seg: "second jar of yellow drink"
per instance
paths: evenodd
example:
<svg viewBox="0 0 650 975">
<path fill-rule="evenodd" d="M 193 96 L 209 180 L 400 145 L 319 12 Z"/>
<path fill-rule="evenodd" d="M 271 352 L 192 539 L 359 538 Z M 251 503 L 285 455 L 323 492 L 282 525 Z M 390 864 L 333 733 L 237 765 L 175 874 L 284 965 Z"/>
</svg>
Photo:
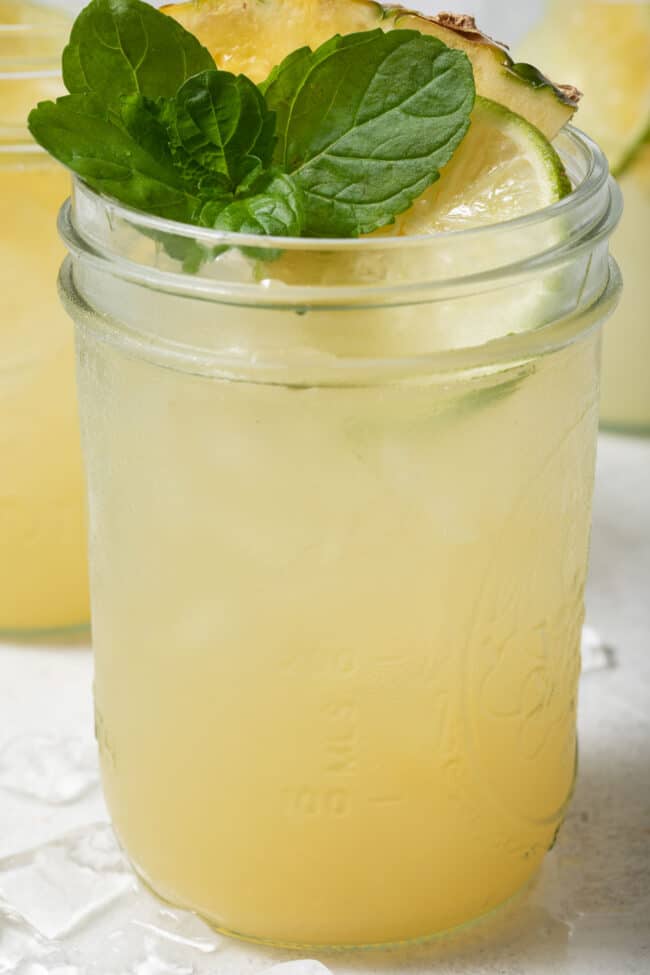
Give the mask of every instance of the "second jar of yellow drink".
<svg viewBox="0 0 650 975">
<path fill-rule="evenodd" d="M 57 299 L 56 278 L 62 252 L 56 229 L 56 214 L 68 191 L 69 176 L 32 141 L 26 129 L 26 114 L 36 101 L 60 95 L 60 52 L 69 30 L 68 18 L 46 9 L 6 0 L 0 6 L 0 292 L 2 304 L 0 323 L 0 633 L 27 632 L 68 628 L 88 623 L 89 616 L 82 476 L 76 405 L 72 331 Z"/>
<path fill-rule="evenodd" d="M 603 347 L 601 409 L 602 424 L 621 431 L 650 434 L 650 276 L 648 272 L 650 252 L 650 0 L 578 0 L 568 5 L 561 0 L 549 0 L 545 19 L 517 51 L 518 57 L 539 61 L 554 79 L 569 78 L 585 92 L 574 123 L 589 133 L 606 150 L 612 171 L 619 181 L 624 197 L 624 215 L 611 245 L 625 279 L 625 291 L 619 308 L 605 332 Z"/>
</svg>

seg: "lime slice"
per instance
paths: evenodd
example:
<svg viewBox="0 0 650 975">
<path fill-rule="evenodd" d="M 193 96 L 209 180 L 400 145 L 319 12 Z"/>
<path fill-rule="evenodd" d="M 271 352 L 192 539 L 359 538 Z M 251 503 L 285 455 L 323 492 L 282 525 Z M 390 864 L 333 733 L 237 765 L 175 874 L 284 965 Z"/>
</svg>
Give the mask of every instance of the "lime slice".
<svg viewBox="0 0 650 975">
<path fill-rule="evenodd" d="M 395 222 L 367 236 L 374 238 L 414 237 L 476 228 L 512 220 L 540 210 L 561 199 L 572 190 L 562 162 L 554 148 L 536 128 L 520 116 L 485 98 L 477 97 L 468 133 L 449 163 L 442 169 L 439 179 L 406 211 L 396 217 Z M 551 230 L 543 226 L 531 229 L 526 226 L 503 236 L 486 252 L 484 241 L 475 236 L 450 238 L 444 247 L 406 246 L 402 249 L 354 251 L 328 251 L 325 243 L 322 253 L 289 251 L 269 266 L 270 277 L 292 284 L 309 286 L 332 285 L 386 284 L 466 275 L 469 269 L 486 270 L 498 263 L 514 263 L 528 253 L 551 246 L 560 229 L 555 224 Z M 506 249 L 507 253 L 494 253 L 493 246 Z"/>
<path fill-rule="evenodd" d="M 559 155 L 543 135 L 525 119 L 492 101 L 479 97 L 476 102 L 469 132 L 449 164 L 443 169 L 439 180 L 390 226 L 376 233 L 388 236 L 411 236 L 472 229 L 516 219 L 548 207 L 571 192 L 571 184 Z M 471 346 L 496 337 L 535 328 L 554 317 L 559 295 L 576 288 L 574 282 L 554 271 L 525 281 L 480 295 L 475 303 L 461 302 L 445 311 L 437 342 L 440 348 Z M 550 248 L 564 232 L 555 221 L 550 227 L 542 223 L 531 229 L 528 225 L 491 239 L 488 249 L 482 236 L 466 235 L 450 237 L 444 249 L 445 273 L 452 277 L 515 263 L 527 254 Z M 425 250 L 420 258 L 425 264 L 428 258 Z"/>
<path fill-rule="evenodd" d="M 372 234 L 374 247 L 329 248 L 326 241 L 317 248 L 288 249 L 274 261 L 260 262 L 255 271 L 271 296 L 282 296 L 282 285 L 321 288 L 379 286 L 439 282 L 515 263 L 526 255 L 550 248 L 565 231 L 558 221 L 513 226 L 509 233 L 492 236 L 488 248 L 482 234 L 437 233 L 475 228 L 523 216 L 555 202 L 571 190 L 561 159 L 546 139 L 530 123 L 494 102 L 478 98 L 469 133 L 436 183 L 392 225 Z M 401 356 L 481 344 L 497 336 L 532 329 L 555 317 L 558 303 L 575 301 L 577 283 L 555 270 L 477 291 L 458 301 L 433 301 L 427 308 L 407 302 L 401 307 L 360 308 L 330 320 L 311 314 L 293 323 L 305 348 L 342 356 Z M 413 237 L 437 234 L 431 244 Z M 363 305 L 363 300 L 352 294 L 350 301 Z M 318 298 L 327 303 L 328 294 Z"/>
<path fill-rule="evenodd" d="M 561 0 L 551 0 L 545 21 L 526 39 L 518 53 L 520 57 L 540 60 L 546 70 L 557 77 L 567 73 L 584 94 L 575 122 L 598 142 L 608 156 L 613 172 L 619 174 L 650 132 L 650 2 L 608 2 L 604 0 L 573 0 L 572 4 Z"/>
<path fill-rule="evenodd" d="M 478 96 L 472 118 L 470 130 L 438 181 L 390 226 L 377 233 L 403 236 L 461 230 L 513 219 L 546 207 L 570 193 L 571 186 L 560 157 L 543 135 L 526 120 L 493 101 Z"/>
</svg>

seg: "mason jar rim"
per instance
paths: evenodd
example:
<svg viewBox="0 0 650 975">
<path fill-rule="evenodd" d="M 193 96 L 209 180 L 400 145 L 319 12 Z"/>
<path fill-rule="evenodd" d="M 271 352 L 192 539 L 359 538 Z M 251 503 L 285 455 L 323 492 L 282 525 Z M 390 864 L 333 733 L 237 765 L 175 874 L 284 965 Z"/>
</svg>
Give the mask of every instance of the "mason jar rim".
<svg viewBox="0 0 650 975">
<path fill-rule="evenodd" d="M 424 373 L 437 382 L 446 383 L 450 375 L 467 377 L 500 367 L 505 362 L 511 366 L 554 353 L 599 329 L 616 308 L 622 285 L 620 270 L 613 258 L 609 257 L 607 277 L 596 301 L 587 308 L 571 312 L 542 327 L 489 339 L 481 344 L 414 354 L 392 355 L 385 357 L 343 357 L 318 366 L 302 361 L 297 368 L 295 379 L 282 354 L 268 361 L 243 361 L 241 357 L 218 350 L 209 350 L 158 337 L 154 340 L 134 329 L 114 321 L 92 307 L 75 287 L 72 260 L 68 254 L 62 265 L 59 276 L 59 291 L 64 305 L 78 327 L 98 334 L 100 340 L 120 347 L 135 358 L 143 359 L 162 368 L 188 372 L 196 375 L 271 385 L 320 386 L 337 386 L 353 380 L 364 385 L 417 378 Z"/>
<path fill-rule="evenodd" d="M 172 293 L 234 304 L 288 308 L 298 305 L 309 308 L 355 306 L 362 302 L 388 304 L 416 303 L 450 296 L 457 288 L 488 287 L 504 279 L 536 274 L 567 262 L 611 235 L 623 211 L 620 190 L 609 174 L 608 163 L 601 149 L 583 132 L 568 125 L 561 134 L 573 150 L 578 150 L 584 170 L 582 178 L 569 195 L 546 207 L 513 219 L 470 229 L 397 237 L 330 238 L 276 237 L 222 231 L 181 223 L 134 209 L 89 188 L 78 176 L 73 179 L 73 197 L 65 201 L 59 215 L 59 231 L 70 253 L 80 261 L 127 280 Z M 368 253 L 397 251 L 415 253 L 418 249 L 463 244 L 467 241 L 490 248 L 499 235 L 530 233 L 547 224 L 567 220 L 571 212 L 580 210 L 585 221 L 551 244 L 527 256 L 482 270 L 468 269 L 467 273 L 447 279 L 365 284 L 287 285 L 274 289 L 257 282 L 225 281 L 203 272 L 211 261 L 191 273 L 156 266 L 153 249 L 148 260 L 127 255 L 113 230 L 120 225 L 152 242 L 156 235 L 222 249 L 278 249 L 284 252 Z M 87 207 L 96 214 L 95 227 L 87 217 Z"/>
<path fill-rule="evenodd" d="M 302 237 L 259 235 L 212 229 L 157 216 L 131 207 L 107 195 L 93 191 L 78 176 L 73 176 L 74 185 L 100 200 L 110 218 L 121 218 L 138 227 L 178 237 L 190 238 L 210 246 L 248 247 L 260 249 L 343 251 L 403 249 L 404 245 L 414 247 L 430 244 L 433 239 L 454 239 L 487 236 L 497 231 L 532 227 L 562 214 L 597 196 L 611 180 L 608 163 L 603 151 L 586 133 L 570 124 L 562 130 L 581 150 L 587 165 L 585 176 L 570 194 L 551 204 L 527 214 L 504 221 L 466 229 L 390 237 L 367 237 L 347 238 L 325 237 Z"/>
<path fill-rule="evenodd" d="M 80 327 L 96 332 L 99 338 L 166 368 L 237 379 L 246 373 L 249 382 L 287 383 L 287 360 L 280 355 L 262 360 L 256 355 L 244 366 L 240 353 L 193 344 L 190 336 L 165 337 L 154 328 L 143 331 L 93 305 L 93 282 L 102 278 L 112 293 L 118 280 L 163 294 L 221 305 L 239 305 L 260 311 L 333 312 L 443 302 L 516 284 L 534 286 L 536 276 L 563 266 L 572 266 L 577 254 L 588 268 L 594 251 L 601 250 L 602 276 L 584 295 L 576 293 L 576 307 L 558 309 L 557 315 L 533 328 L 501 334 L 477 342 L 412 354 L 407 351 L 377 360 L 365 358 L 338 359 L 325 365 L 300 363 L 300 383 L 336 384 L 346 375 L 373 377 L 419 375 L 423 370 L 440 375 L 491 368 L 501 362 L 523 361 L 545 355 L 569 344 L 600 326 L 616 305 L 622 279 L 614 260 L 602 261 L 602 247 L 619 219 L 623 203 L 617 184 L 609 177 L 605 157 L 592 141 L 573 129 L 566 137 L 581 148 L 590 160 L 586 175 L 574 192 L 562 202 L 507 224 L 437 235 L 443 247 L 451 236 L 463 241 L 470 235 L 489 248 L 492 233 L 510 225 L 523 230 L 559 212 L 561 216 L 578 199 L 586 211 L 596 210 L 577 236 L 561 240 L 546 250 L 500 268 L 475 273 L 471 267 L 464 277 L 435 281 L 364 286 L 321 286 L 264 288 L 260 283 L 240 285 L 213 280 L 195 273 L 170 271 L 141 261 L 143 250 L 151 259 L 157 245 L 149 228 L 179 228 L 183 235 L 192 237 L 198 228 L 158 219 L 129 208 L 76 182 L 73 201 L 67 200 L 60 213 L 59 228 L 69 252 L 60 273 L 60 289 L 64 303 Z M 309 241 L 308 247 L 330 251 L 343 244 L 343 254 L 378 247 L 377 239 Z M 114 231 L 119 242 L 122 219 L 136 248 L 133 258 L 103 249 L 102 233 L 110 246 Z M 269 238 L 204 231 L 210 241 L 269 247 Z M 420 247 L 431 242 L 431 236 L 414 238 L 402 237 L 390 241 L 389 248 Z M 85 225 L 97 219 L 99 230 L 87 233 Z M 277 300 L 267 301 L 269 290 L 281 294 Z M 300 239 L 292 241 L 294 248 L 306 243 Z M 284 246 L 288 242 L 281 237 L 275 241 Z"/>
</svg>

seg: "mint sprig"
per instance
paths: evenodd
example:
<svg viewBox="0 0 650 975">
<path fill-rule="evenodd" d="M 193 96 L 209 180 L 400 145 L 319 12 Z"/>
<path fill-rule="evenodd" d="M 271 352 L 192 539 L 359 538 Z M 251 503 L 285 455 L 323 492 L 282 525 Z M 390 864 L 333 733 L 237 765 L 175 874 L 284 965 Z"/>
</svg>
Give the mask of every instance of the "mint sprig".
<svg viewBox="0 0 650 975">
<path fill-rule="evenodd" d="M 93 0 L 77 18 L 63 56 L 63 77 L 70 94 L 53 102 L 41 102 L 29 115 L 29 126 L 36 140 L 92 187 L 138 209 L 177 220 L 225 230 L 279 236 L 353 237 L 389 224 L 435 181 L 466 133 L 475 95 L 472 66 L 464 53 L 447 48 L 440 40 L 409 30 L 363 32 L 331 39 L 315 51 L 303 47 L 286 58 L 260 87 L 245 77 L 218 70 L 209 52 L 176 21 L 139 0 Z"/>
<path fill-rule="evenodd" d="M 356 236 L 387 225 L 435 181 L 466 133 L 475 95 L 470 61 L 435 38 L 406 29 L 384 33 L 380 29 L 331 39 L 312 53 L 307 49 L 293 53 L 272 74 L 264 87 L 267 103 L 277 116 L 278 143 L 275 162 L 292 176 L 303 193 L 306 219 L 304 234 L 314 236 Z"/>
</svg>

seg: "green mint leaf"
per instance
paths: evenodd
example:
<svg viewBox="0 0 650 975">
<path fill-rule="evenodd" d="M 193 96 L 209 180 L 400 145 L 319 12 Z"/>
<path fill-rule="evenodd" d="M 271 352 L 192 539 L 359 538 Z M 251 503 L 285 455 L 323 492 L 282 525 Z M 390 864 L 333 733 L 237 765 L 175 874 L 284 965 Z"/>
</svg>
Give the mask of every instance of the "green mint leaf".
<svg viewBox="0 0 650 975">
<path fill-rule="evenodd" d="M 30 128 L 37 141 L 96 190 L 113 196 L 129 206 L 168 218 L 231 231 L 270 235 L 355 236 L 388 224 L 434 181 L 466 133 L 475 96 L 472 70 L 466 55 L 415 31 L 373 31 L 333 38 L 314 52 L 301 47 L 275 68 L 261 90 L 245 77 L 217 70 L 208 51 L 174 20 L 140 0 L 92 0 L 76 19 L 63 58 L 64 80 L 71 94 L 55 102 L 40 103 L 30 116 Z M 179 257 L 190 268 L 205 251 L 183 247 Z"/>
<path fill-rule="evenodd" d="M 158 98 L 154 100 L 148 100 L 148 111 L 153 114 L 166 133 L 169 149 L 174 164 L 182 175 L 186 185 L 199 188 L 201 183 L 205 183 L 207 189 L 209 183 L 229 192 L 230 184 L 226 177 L 219 173 L 210 173 L 195 159 L 191 157 L 181 144 L 176 131 L 176 113 L 175 98 Z"/>
<path fill-rule="evenodd" d="M 182 181 L 189 195 L 197 200 L 196 212 L 200 211 L 206 200 L 219 201 L 222 207 L 231 202 L 234 196 L 229 180 L 223 174 L 203 168 L 184 152 L 182 148 L 175 144 L 170 136 L 169 119 L 176 117 L 171 108 L 173 101 L 168 99 L 151 100 L 139 95 L 129 95 L 122 98 L 118 121 L 139 145 L 155 159 L 174 167 L 177 175 Z M 189 218 L 194 223 L 194 212 Z"/>
<path fill-rule="evenodd" d="M 275 163 L 285 169 L 287 165 L 287 133 L 296 99 L 307 76 L 316 62 L 316 54 L 307 46 L 290 53 L 278 66 L 274 68 L 268 78 L 260 85 L 260 89 L 265 96 L 267 104 L 276 114 L 276 142 L 274 156 Z M 324 45 L 319 48 L 320 52 L 329 45 Z M 334 41 L 341 41 L 337 36 Z"/>
<path fill-rule="evenodd" d="M 121 101 L 118 114 L 112 114 L 113 121 L 122 125 L 135 141 L 153 157 L 162 162 L 173 164 L 168 134 L 162 121 L 158 106 L 155 102 L 140 95 L 135 94 L 126 96 Z"/>
<path fill-rule="evenodd" d="M 236 195 L 239 197 L 247 195 L 254 191 L 255 186 L 261 178 L 265 175 L 266 171 L 258 158 L 253 156 L 246 156 L 236 168 L 235 176 L 236 190 Z"/>
<path fill-rule="evenodd" d="M 216 229 L 252 234 L 260 234 L 276 236 L 300 236 L 302 229 L 303 211 L 300 191 L 290 177 L 278 171 L 271 171 L 260 178 L 254 185 L 252 194 L 245 198 L 236 200 L 217 212 L 213 209 L 213 204 L 208 203 L 201 214 L 201 223 Z"/>
<path fill-rule="evenodd" d="M 74 94 L 60 98 L 55 102 L 41 102 L 29 115 L 28 123 L 32 135 L 50 154 L 79 175 L 95 190 L 113 196 L 129 206 L 167 218 L 186 222 L 191 220 L 200 201 L 187 188 L 181 174 L 173 164 L 163 137 L 148 120 L 142 125 L 143 104 L 129 100 L 125 107 L 125 127 L 119 124 L 100 99 L 91 94 Z"/>
<path fill-rule="evenodd" d="M 122 96 L 138 93 L 151 98 L 162 96 L 172 97 L 187 79 L 198 72 L 215 67 L 213 58 L 194 36 L 173 19 L 140 0 L 92 0 L 75 19 L 69 42 L 63 53 L 63 80 L 70 93 L 93 93 L 99 96 L 109 108 L 117 110 Z"/>
<path fill-rule="evenodd" d="M 224 174 L 234 188 L 239 181 L 239 172 L 245 159 L 253 157 L 259 165 L 269 166 L 273 151 L 275 122 L 259 89 L 247 78 L 216 70 L 209 70 L 196 75 L 183 84 L 175 98 L 175 128 L 179 143 L 190 157 L 206 169 Z M 244 171 L 249 172 L 251 164 L 246 162 Z"/>
<path fill-rule="evenodd" d="M 353 237 L 389 224 L 435 181 L 468 130 L 475 93 L 472 67 L 466 55 L 416 31 L 397 30 L 386 33 L 378 30 L 333 38 L 308 56 L 304 48 L 292 54 L 271 74 L 264 87 L 267 104 L 276 113 L 278 138 L 274 159 L 279 167 L 291 174 L 302 192 L 304 204 L 304 235 Z"/>
</svg>

